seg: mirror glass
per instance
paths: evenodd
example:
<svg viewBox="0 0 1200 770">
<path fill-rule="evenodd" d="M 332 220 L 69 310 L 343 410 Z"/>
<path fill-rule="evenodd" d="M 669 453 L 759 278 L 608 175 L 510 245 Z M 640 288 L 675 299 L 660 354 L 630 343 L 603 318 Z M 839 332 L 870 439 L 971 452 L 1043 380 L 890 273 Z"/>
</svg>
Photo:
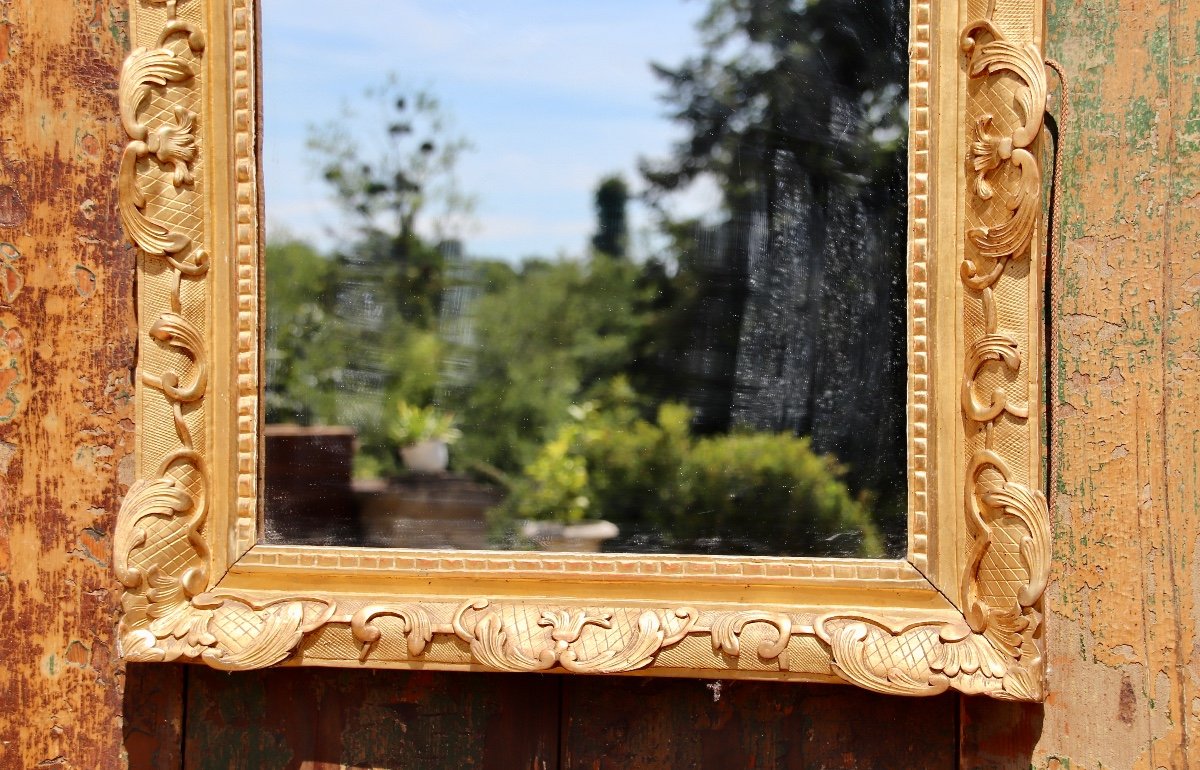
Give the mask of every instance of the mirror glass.
<svg viewBox="0 0 1200 770">
<path fill-rule="evenodd" d="M 265 233 L 265 542 L 384 547 L 769 556 L 901 557 L 906 549 L 906 396 L 907 0 L 639 0 L 494 2 L 261 0 Z"/>
</svg>

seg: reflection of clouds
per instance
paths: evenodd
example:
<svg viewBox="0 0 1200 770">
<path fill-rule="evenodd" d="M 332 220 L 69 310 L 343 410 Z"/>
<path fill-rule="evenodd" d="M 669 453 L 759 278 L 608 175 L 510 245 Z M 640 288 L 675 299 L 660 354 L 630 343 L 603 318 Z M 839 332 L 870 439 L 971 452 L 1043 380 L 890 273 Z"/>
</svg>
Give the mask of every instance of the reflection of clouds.
<svg viewBox="0 0 1200 770">
<path fill-rule="evenodd" d="M 501 239 L 522 238 L 534 235 L 574 236 L 589 233 L 593 225 L 592 219 L 586 219 L 571 221 L 560 221 L 548 223 L 539 218 L 531 217 L 495 215 L 497 216 L 477 217 L 479 230 L 481 239 Z"/>
<path fill-rule="evenodd" d="M 433 78 L 440 84 L 460 80 L 478 84 L 519 83 L 522 87 L 602 94 L 610 100 L 637 100 L 643 86 L 658 87 L 646 64 L 651 58 L 672 63 L 692 49 L 695 37 L 690 24 L 702 8 L 681 2 L 649 4 L 633 0 L 610 0 L 605 3 L 565 3 L 555 0 L 500 4 L 490 0 L 459 2 L 379 2 L 372 0 L 340 0 L 332 24 L 327 3 L 314 0 L 289 0 L 286 5 L 270 2 L 262 4 L 267 47 L 282 55 L 311 62 L 319 44 L 321 68 L 349 70 L 359 74 L 395 70 L 417 83 Z"/>
<path fill-rule="evenodd" d="M 608 0 L 604 3 L 564 3 L 559 0 L 529 0 L 516 4 L 498 4 L 492 0 L 420 1 L 341 0 L 336 15 L 315 0 L 263 1 L 264 165 L 269 229 L 282 227 L 325 248 L 332 245 L 326 231 L 339 223 L 339 210 L 314 172 L 305 144 L 308 126 L 338 118 L 344 104 L 356 102 L 365 87 L 379 84 L 388 72 L 397 72 L 405 85 L 432 88 L 452 118 L 452 134 L 468 137 L 474 149 L 461 157 L 456 174 L 462 191 L 475 197 L 474 226 L 465 231 L 468 251 L 514 259 L 529 254 L 581 253 L 594 229 L 593 192 L 602 175 L 622 172 L 636 193 L 642 186 L 636 167 L 639 156 L 665 157 L 682 130 L 663 118 L 662 87 L 649 71 L 648 61 L 677 62 L 696 49 L 691 21 L 703 11 L 702 4 L 685 0 L 648 4 L 640 0 Z M 672 197 L 673 209 L 689 214 L 712 210 L 719 198 L 690 191 Z M 630 210 L 631 235 L 649 226 L 649 215 L 635 204 Z M 375 129 L 376 105 L 362 107 L 363 136 Z"/>
</svg>

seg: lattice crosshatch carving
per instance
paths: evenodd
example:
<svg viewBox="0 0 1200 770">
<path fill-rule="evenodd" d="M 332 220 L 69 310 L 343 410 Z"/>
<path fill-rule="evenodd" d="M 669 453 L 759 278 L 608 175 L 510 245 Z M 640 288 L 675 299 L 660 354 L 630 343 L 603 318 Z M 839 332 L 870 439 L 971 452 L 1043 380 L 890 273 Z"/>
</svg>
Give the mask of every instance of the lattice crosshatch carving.
<svg viewBox="0 0 1200 770">
<path fill-rule="evenodd" d="M 656 674 L 845 681 L 880 692 L 925 695 L 951 689 L 1036 701 L 1044 695 L 1042 596 L 1049 574 L 1049 510 L 1041 490 L 1040 283 L 1044 242 L 1040 140 L 1047 90 L 1040 41 L 1041 3 L 1031 0 L 912 2 L 910 31 L 909 448 L 909 554 L 903 561 L 402 551 L 258 545 L 260 265 L 257 214 L 254 0 L 133 0 L 134 46 L 120 77 L 120 118 L 129 136 L 118 178 L 122 223 L 139 251 L 138 475 L 120 511 L 114 545 L 116 573 L 125 590 L 120 635 L 125 658 L 146 661 L 192 660 L 228 670 L 280 664 Z"/>
</svg>

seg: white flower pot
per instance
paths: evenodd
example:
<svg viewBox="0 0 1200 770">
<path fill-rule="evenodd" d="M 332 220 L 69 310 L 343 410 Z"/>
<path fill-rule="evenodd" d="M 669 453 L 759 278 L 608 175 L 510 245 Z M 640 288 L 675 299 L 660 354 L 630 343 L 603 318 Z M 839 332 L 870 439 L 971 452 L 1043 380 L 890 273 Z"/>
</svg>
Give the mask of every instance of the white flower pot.
<svg viewBox="0 0 1200 770">
<path fill-rule="evenodd" d="M 406 468 L 415 472 L 430 473 L 444 472 L 447 468 L 449 457 L 448 445 L 444 441 L 434 440 L 426 440 L 413 445 L 402 447 L 400 451 L 402 460 Z"/>
<path fill-rule="evenodd" d="M 604 520 L 596 520 L 567 525 L 558 522 L 526 520 L 522 522 L 521 531 L 524 536 L 537 543 L 539 550 L 558 552 L 594 553 L 599 552 L 604 542 L 619 535 L 619 528 L 611 522 Z"/>
</svg>

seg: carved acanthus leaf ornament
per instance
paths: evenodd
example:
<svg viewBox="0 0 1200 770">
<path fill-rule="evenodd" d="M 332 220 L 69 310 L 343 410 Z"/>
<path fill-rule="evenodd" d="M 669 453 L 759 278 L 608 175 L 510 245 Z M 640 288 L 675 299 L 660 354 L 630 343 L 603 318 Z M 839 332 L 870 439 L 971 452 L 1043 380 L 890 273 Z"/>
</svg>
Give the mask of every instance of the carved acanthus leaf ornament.
<svg viewBox="0 0 1200 770">
<path fill-rule="evenodd" d="M 166 2 L 167 18 L 154 48 L 136 48 L 125 61 L 120 78 L 120 116 L 130 140 L 123 153 L 119 176 L 119 210 L 127 233 L 147 259 L 162 259 L 170 275 L 165 310 L 147 328 L 148 345 L 157 343 L 178 353 L 180 371 L 141 369 L 141 384 L 161 394 L 173 417 L 175 446 L 161 461 L 154 476 L 136 481 L 123 502 L 114 539 L 116 573 L 125 590 L 121 637 L 125 658 L 140 661 L 169 661 L 181 658 L 198 659 L 222 669 L 255 668 L 279 663 L 292 652 L 305 634 L 328 621 L 335 604 L 325 599 L 290 599 L 266 602 L 206 592 L 210 585 L 210 550 L 206 536 L 210 477 L 202 448 L 193 435 L 194 414 L 207 396 L 209 363 L 203 313 L 186 317 L 182 298 L 185 280 L 203 285 L 209 270 L 208 258 L 192 238 L 171 223 L 195 214 L 200 202 L 154 201 L 145 189 L 158 190 L 157 177 L 166 174 L 174 190 L 195 185 L 198 156 L 195 114 L 184 106 L 184 100 L 196 94 L 199 57 L 205 50 L 205 36 L 196 26 L 178 18 L 176 1 Z M 169 118 L 149 106 L 157 97 L 168 105 Z"/>
</svg>

